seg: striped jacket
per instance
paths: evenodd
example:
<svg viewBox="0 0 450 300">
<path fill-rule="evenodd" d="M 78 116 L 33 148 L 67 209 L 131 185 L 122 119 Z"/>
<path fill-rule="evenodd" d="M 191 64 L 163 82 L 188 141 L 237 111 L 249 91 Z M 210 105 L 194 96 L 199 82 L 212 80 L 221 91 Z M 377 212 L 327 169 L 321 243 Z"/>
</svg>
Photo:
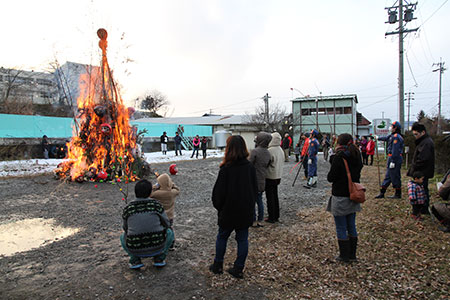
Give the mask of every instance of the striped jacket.
<svg viewBox="0 0 450 300">
<path fill-rule="evenodd" d="M 165 245 L 167 228 L 169 227 L 169 220 L 161 204 L 156 200 L 149 198 L 137 198 L 129 203 L 123 210 L 123 223 L 124 235 L 127 248 L 133 255 L 142 256 L 151 256 L 161 252 Z"/>
</svg>

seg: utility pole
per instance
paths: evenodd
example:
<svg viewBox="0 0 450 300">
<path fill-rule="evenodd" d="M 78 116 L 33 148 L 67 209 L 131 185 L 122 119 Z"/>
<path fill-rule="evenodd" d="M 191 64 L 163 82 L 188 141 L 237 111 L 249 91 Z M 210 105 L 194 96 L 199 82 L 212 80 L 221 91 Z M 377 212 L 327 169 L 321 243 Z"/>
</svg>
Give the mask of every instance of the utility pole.
<svg viewBox="0 0 450 300">
<path fill-rule="evenodd" d="M 436 65 L 438 66 L 438 69 L 433 70 L 433 72 L 439 71 L 440 75 L 439 80 L 439 98 L 438 107 L 437 132 L 438 136 L 441 132 L 441 91 L 442 73 L 446 70 L 444 67 L 445 62 L 442 62 L 442 58 L 440 58 L 440 62 L 438 63 L 434 63 L 433 66 Z"/>
<path fill-rule="evenodd" d="M 408 111 L 408 121 L 407 126 L 408 124 L 407 128 L 409 131 L 410 117 L 410 101 L 413 100 L 414 100 L 414 92 L 407 92 L 409 93 L 405 93 L 405 96 L 409 97 L 408 98 L 408 105 L 407 103 Z"/>
<path fill-rule="evenodd" d="M 414 19 L 413 14 L 414 9 L 416 8 L 417 2 L 413 4 L 413 3 L 410 4 L 405 0 L 406 4 L 403 4 L 403 0 L 398 0 L 399 5 L 385 8 L 388 10 L 389 17 L 387 23 L 392 24 L 399 23 L 398 31 L 388 32 L 384 36 L 396 34 L 400 35 L 399 36 L 399 74 L 398 78 L 399 96 L 398 102 L 399 108 L 399 121 L 402 126 L 402 130 L 403 132 L 405 127 L 404 124 L 404 83 L 403 60 L 403 55 L 404 51 L 403 46 L 403 34 L 406 33 L 413 32 L 418 30 L 418 28 L 414 29 L 405 29 L 403 24 L 411 21 Z"/>
<path fill-rule="evenodd" d="M 262 98 L 264 102 L 265 106 L 265 117 L 266 125 L 268 128 L 269 124 L 269 98 L 271 98 L 268 94 L 267 92 Z"/>
</svg>

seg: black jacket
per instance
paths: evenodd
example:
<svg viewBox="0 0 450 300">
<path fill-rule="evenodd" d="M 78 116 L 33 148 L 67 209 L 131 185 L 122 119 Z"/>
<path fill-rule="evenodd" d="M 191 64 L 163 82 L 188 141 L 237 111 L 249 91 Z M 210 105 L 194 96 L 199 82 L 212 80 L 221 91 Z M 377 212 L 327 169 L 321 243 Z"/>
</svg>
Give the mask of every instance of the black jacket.
<svg viewBox="0 0 450 300">
<path fill-rule="evenodd" d="M 253 222 L 253 218 L 254 208 L 258 190 L 257 191 L 256 173 L 255 169 L 251 163 L 246 159 L 242 159 L 230 165 L 222 166 L 219 172 L 218 177 L 214 186 L 212 196 L 212 201 L 214 206 L 218 211 L 218 225 L 224 229 L 244 229 L 250 227 Z"/>
<path fill-rule="evenodd" d="M 434 177 L 435 160 L 435 156 L 434 143 L 430 136 L 426 134 L 415 141 L 416 146 L 410 168 L 407 173 L 408 176 L 412 176 L 415 171 L 421 171 L 425 177 L 430 178 Z"/>
<path fill-rule="evenodd" d="M 208 139 L 204 138 L 206 139 L 202 139 L 201 142 L 201 149 L 203 150 L 207 150 L 207 147 Z"/>
<path fill-rule="evenodd" d="M 327 180 L 332 183 L 332 195 L 337 196 L 345 197 L 349 197 L 348 180 L 346 170 L 343 159 L 346 159 L 350 170 L 351 176 L 353 182 L 360 182 L 360 178 L 361 170 L 363 166 L 360 154 L 357 158 L 350 157 L 350 154 L 346 151 L 338 151 L 333 157 L 331 167 L 329 172 L 327 176 Z"/>
<path fill-rule="evenodd" d="M 290 142 L 289 137 L 284 137 L 283 141 L 282 142 L 282 148 L 285 149 L 289 149 L 290 147 Z"/>
</svg>

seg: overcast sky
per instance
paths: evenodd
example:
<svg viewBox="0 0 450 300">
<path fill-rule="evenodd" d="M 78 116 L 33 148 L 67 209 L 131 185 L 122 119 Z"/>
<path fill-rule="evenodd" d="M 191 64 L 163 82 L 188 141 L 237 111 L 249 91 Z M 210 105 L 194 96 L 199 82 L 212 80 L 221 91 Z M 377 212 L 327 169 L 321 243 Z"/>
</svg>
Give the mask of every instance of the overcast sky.
<svg viewBox="0 0 450 300">
<path fill-rule="evenodd" d="M 398 119 L 398 36 L 385 36 L 385 32 L 395 30 L 397 26 L 385 24 L 387 13 L 385 7 L 394 5 L 395 0 L 323 0 L 319 1 L 281 0 L 166 0 L 156 1 L 44 0 L 36 1 L 15 0 L 2 3 L 0 66 L 39 70 L 48 69 L 49 62 L 57 58 L 61 64 L 68 61 L 98 65 L 100 60 L 96 30 L 101 27 L 109 31 L 109 60 L 116 79 L 122 85 L 122 97 L 127 103 L 151 90 L 156 89 L 165 94 L 171 104 L 166 116 L 197 116 L 210 111 L 219 114 L 240 114 L 253 112 L 255 107 L 262 104 L 261 96 L 269 92 L 271 103 L 279 103 L 291 110 L 290 100 L 301 95 L 330 95 L 356 93 L 359 99 L 358 110 L 371 120 L 382 116 Z M 450 65 L 450 40 L 445 29 L 450 27 L 450 3 L 445 0 L 424 0 L 419 2 L 414 16 L 418 18 L 407 25 L 409 29 L 420 27 L 419 31 L 405 36 L 405 92 L 415 92 L 415 98 L 411 107 L 412 120 L 421 108 L 428 114 L 437 114 L 439 74 L 432 65 L 442 59 Z M 442 110 L 445 117 L 450 117 L 450 71 L 445 71 L 442 83 Z M 408 119 L 405 105 L 405 121 Z"/>
</svg>

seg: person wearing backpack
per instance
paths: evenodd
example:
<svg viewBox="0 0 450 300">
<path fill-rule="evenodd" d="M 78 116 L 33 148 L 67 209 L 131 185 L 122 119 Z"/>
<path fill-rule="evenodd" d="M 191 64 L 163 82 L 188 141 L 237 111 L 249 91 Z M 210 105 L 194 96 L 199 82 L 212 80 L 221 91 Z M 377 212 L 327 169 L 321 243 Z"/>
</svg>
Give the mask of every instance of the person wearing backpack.
<svg viewBox="0 0 450 300">
<path fill-rule="evenodd" d="M 336 154 L 330 157 L 331 167 L 326 179 L 332 183 L 332 194 L 327 205 L 327 209 L 334 217 L 340 254 L 335 260 L 345 262 L 356 261 L 356 253 L 358 240 L 356 226 L 356 213 L 361 210 L 360 204 L 350 200 L 349 184 L 344 159 L 347 163 L 350 171 L 352 182 L 360 183 L 361 170 L 363 166 L 359 149 L 353 142 L 353 137 L 349 134 L 340 134 L 337 140 Z"/>
</svg>

